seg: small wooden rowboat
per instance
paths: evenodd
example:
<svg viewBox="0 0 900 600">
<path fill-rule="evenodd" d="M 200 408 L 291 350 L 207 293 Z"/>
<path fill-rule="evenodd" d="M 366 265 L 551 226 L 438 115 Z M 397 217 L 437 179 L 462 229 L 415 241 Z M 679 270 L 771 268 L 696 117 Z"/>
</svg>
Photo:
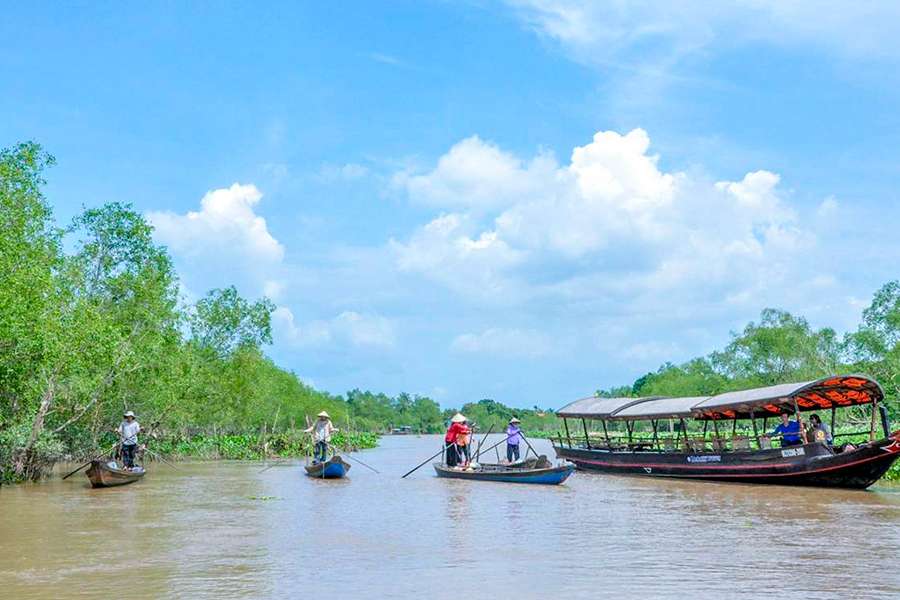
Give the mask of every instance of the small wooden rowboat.
<svg viewBox="0 0 900 600">
<path fill-rule="evenodd" d="M 554 466 L 544 455 L 539 458 L 510 464 L 480 464 L 464 469 L 451 468 L 439 463 L 433 464 L 438 477 L 484 481 L 553 485 L 562 484 L 574 471 L 575 465 L 567 462 L 560 465 Z"/>
<path fill-rule="evenodd" d="M 335 455 L 325 462 L 310 464 L 305 466 L 307 476 L 328 479 L 332 479 L 343 478 L 352 465 L 342 460 L 340 456 Z"/>
<path fill-rule="evenodd" d="M 146 472 L 142 467 L 137 466 L 131 471 L 118 468 L 117 463 L 100 460 L 93 460 L 86 474 L 91 483 L 92 487 L 96 488 L 117 486 L 132 483 L 142 478 Z"/>
</svg>

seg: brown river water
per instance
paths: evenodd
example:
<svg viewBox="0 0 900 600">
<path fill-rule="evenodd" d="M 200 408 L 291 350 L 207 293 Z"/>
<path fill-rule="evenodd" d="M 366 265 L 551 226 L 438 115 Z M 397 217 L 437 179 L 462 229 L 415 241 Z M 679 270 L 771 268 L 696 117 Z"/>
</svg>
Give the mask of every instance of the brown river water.
<svg viewBox="0 0 900 600">
<path fill-rule="evenodd" d="M 900 488 L 881 484 L 868 492 L 721 484 L 575 473 L 562 487 L 438 480 L 429 464 L 404 480 L 399 476 L 438 450 L 438 436 L 383 437 L 380 448 L 354 455 L 381 471 L 380 476 L 353 462 L 348 480 L 326 481 L 306 478 L 297 460 L 260 472 L 263 464 L 231 461 L 180 463 L 177 470 L 154 462 L 145 480 L 118 488 L 91 490 L 84 475 L 37 484 L 0 487 L 0 599 L 61 598 L 380 598 L 677 598 L 788 597 L 805 598 L 900 598 Z M 535 441 L 538 450 L 552 456 L 548 441 Z"/>
</svg>

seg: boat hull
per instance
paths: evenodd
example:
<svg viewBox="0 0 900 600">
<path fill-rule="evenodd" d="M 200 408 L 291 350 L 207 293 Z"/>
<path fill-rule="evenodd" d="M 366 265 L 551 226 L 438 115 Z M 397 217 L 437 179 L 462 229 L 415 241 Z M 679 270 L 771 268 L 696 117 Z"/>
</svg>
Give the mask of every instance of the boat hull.
<svg viewBox="0 0 900 600">
<path fill-rule="evenodd" d="M 351 465 L 343 461 L 340 456 L 334 456 L 327 461 L 321 463 L 306 465 L 305 467 L 306 475 L 310 477 L 325 479 L 336 479 L 343 478 L 350 469 Z"/>
<path fill-rule="evenodd" d="M 434 467 L 438 477 L 479 481 L 549 485 L 560 485 L 571 475 L 575 468 L 575 464 L 568 464 L 560 466 L 540 469 L 488 469 L 458 470 L 436 463 Z"/>
<path fill-rule="evenodd" d="M 820 442 L 793 447 L 741 452 L 701 452 L 697 453 L 592 449 L 554 445 L 558 457 L 571 461 L 580 469 L 597 472 L 731 482 L 866 489 L 882 477 L 900 455 L 900 430 L 888 438 L 868 443 L 854 450 L 836 454 Z"/>
<path fill-rule="evenodd" d="M 146 472 L 141 467 L 140 471 L 127 471 L 120 469 L 110 467 L 105 461 L 95 460 L 87 470 L 86 474 L 93 488 L 101 488 L 119 486 L 129 484 L 142 479 Z"/>
</svg>

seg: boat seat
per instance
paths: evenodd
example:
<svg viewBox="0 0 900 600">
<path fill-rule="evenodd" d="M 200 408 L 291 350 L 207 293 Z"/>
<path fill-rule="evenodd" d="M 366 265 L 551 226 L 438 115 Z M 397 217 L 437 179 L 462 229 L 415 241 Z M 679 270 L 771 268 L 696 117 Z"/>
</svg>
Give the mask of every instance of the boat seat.
<svg viewBox="0 0 900 600">
<path fill-rule="evenodd" d="M 734 438 L 732 445 L 733 450 L 750 450 L 750 442 L 749 438 L 743 437 Z"/>
</svg>

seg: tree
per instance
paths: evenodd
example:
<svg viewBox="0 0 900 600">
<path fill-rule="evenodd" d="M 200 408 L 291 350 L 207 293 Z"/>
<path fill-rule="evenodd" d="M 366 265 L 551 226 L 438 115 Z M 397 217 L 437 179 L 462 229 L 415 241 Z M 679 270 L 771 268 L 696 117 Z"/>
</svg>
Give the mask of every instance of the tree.
<svg viewBox="0 0 900 600">
<path fill-rule="evenodd" d="M 239 348 L 248 346 L 258 348 L 264 344 L 271 344 L 271 315 L 275 307 L 266 297 L 252 304 L 240 296 L 234 286 L 223 289 L 214 289 L 196 304 L 191 321 L 191 336 L 198 345 L 211 351 L 221 357 L 229 356 Z"/>
</svg>

